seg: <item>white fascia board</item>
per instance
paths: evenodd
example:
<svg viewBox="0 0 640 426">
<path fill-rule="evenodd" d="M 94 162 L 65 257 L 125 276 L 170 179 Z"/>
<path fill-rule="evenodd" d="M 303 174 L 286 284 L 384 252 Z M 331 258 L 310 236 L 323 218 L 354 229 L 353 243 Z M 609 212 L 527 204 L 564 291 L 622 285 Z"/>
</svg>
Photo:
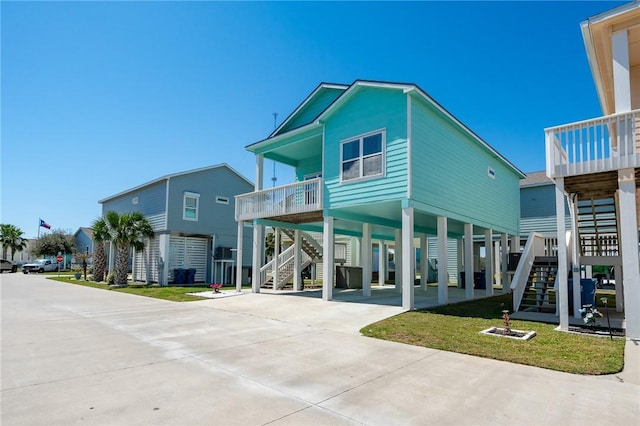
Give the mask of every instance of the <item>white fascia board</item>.
<svg viewBox="0 0 640 426">
<path fill-rule="evenodd" d="M 321 83 L 315 88 L 292 113 L 269 135 L 269 139 L 270 138 L 277 134 L 298 112 L 311 101 L 320 90 L 324 88 L 333 89 L 340 89 L 344 90 L 348 89 L 348 85 L 329 83 Z"/>
</svg>

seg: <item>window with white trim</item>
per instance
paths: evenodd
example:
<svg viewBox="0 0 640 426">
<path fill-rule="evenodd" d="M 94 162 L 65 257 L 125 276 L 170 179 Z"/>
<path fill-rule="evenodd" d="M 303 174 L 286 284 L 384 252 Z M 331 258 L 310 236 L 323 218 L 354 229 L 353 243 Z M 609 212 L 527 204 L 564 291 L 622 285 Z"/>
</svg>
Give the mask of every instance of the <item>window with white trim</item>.
<svg viewBox="0 0 640 426">
<path fill-rule="evenodd" d="M 188 192 L 185 192 L 183 199 L 183 220 L 197 221 L 198 219 L 199 202 L 200 194 Z"/>
<path fill-rule="evenodd" d="M 365 178 L 380 176 L 384 175 L 384 157 L 385 131 L 383 130 L 362 135 L 356 138 L 343 141 L 341 144 L 341 181 L 343 182 Z"/>
<path fill-rule="evenodd" d="M 227 197 L 220 196 L 216 196 L 216 203 L 223 204 L 229 204 L 229 198 Z"/>
</svg>

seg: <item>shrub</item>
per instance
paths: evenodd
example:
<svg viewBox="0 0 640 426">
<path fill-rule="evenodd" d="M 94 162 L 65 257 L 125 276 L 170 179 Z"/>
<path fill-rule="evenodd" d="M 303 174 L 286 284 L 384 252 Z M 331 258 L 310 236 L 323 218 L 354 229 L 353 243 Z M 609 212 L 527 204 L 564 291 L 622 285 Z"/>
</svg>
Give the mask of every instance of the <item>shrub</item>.
<svg viewBox="0 0 640 426">
<path fill-rule="evenodd" d="M 116 276 L 114 271 L 110 272 L 109 273 L 107 276 L 107 284 L 112 285 L 116 284 L 115 283 L 115 276 Z"/>
</svg>

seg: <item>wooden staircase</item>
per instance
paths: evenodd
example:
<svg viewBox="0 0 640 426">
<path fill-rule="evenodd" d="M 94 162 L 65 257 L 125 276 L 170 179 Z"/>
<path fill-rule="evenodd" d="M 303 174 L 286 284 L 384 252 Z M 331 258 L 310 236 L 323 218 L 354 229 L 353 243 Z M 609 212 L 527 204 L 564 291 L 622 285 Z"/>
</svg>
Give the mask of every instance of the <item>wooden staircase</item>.
<svg viewBox="0 0 640 426">
<path fill-rule="evenodd" d="M 302 249 L 309 257 L 315 261 L 321 261 L 322 257 L 321 246 L 308 234 L 304 232 L 301 232 L 300 239 L 302 245 Z M 291 229 L 284 229 L 280 230 L 286 235 L 293 241 L 295 241 L 295 231 Z"/>
<path fill-rule="evenodd" d="M 618 231 L 616 205 L 615 198 L 611 197 L 605 197 L 599 198 L 591 197 L 578 200 L 577 205 L 577 223 L 580 246 L 580 255 L 585 256 L 618 256 L 619 252 L 618 241 Z"/>
<path fill-rule="evenodd" d="M 303 253 L 305 254 L 301 260 L 301 269 L 303 270 L 312 263 L 316 263 L 322 260 L 321 246 L 309 235 L 302 231 L 300 239 Z M 294 276 L 294 257 L 292 256 L 279 263 L 278 272 L 278 282 L 275 289 L 283 289 Z M 261 288 L 274 288 L 273 281 L 273 274 L 269 274 L 261 283 Z M 281 231 L 293 241 L 295 236 L 295 230 L 282 228 Z"/>
<path fill-rule="evenodd" d="M 556 292 L 554 288 L 558 265 L 557 257 L 545 257 L 539 256 L 534 259 L 520 306 L 520 311 L 550 313 L 556 313 Z"/>
</svg>

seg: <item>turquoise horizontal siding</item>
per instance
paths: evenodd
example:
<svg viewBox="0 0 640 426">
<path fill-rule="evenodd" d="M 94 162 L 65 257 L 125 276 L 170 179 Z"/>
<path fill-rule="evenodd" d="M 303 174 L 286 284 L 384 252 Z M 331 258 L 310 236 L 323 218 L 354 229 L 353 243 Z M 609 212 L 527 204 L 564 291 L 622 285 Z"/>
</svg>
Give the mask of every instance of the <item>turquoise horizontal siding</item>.
<svg viewBox="0 0 640 426">
<path fill-rule="evenodd" d="M 519 199 L 519 177 L 513 170 L 431 105 L 419 99 L 412 97 L 412 143 L 411 147 L 412 159 L 412 200 L 428 205 L 434 206 L 437 210 L 444 211 L 448 217 L 474 224 L 481 224 L 494 230 L 516 234 L 519 227 L 520 206 Z M 496 171 L 494 180 L 488 176 L 488 167 Z"/>
<path fill-rule="evenodd" d="M 291 118 L 289 122 L 278 132 L 280 134 L 305 125 L 310 123 L 317 117 L 339 96 L 343 93 L 344 89 L 325 88 L 321 88 L 312 99 L 309 100 L 306 105 Z"/>
<path fill-rule="evenodd" d="M 407 197 L 407 172 L 406 95 L 400 90 L 362 87 L 358 89 L 349 100 L 330 116 L 325 124 L 324 152 L 325 208 L 339 208 L 355 205 L 402 199 Z M 343 140 L 379 129 L 386 129 L 385 156 L 385 175 L 381 177 L 346 183 L 340 183 L 341 160 L 340 155 L 340 144 Z"/>
</svg>

